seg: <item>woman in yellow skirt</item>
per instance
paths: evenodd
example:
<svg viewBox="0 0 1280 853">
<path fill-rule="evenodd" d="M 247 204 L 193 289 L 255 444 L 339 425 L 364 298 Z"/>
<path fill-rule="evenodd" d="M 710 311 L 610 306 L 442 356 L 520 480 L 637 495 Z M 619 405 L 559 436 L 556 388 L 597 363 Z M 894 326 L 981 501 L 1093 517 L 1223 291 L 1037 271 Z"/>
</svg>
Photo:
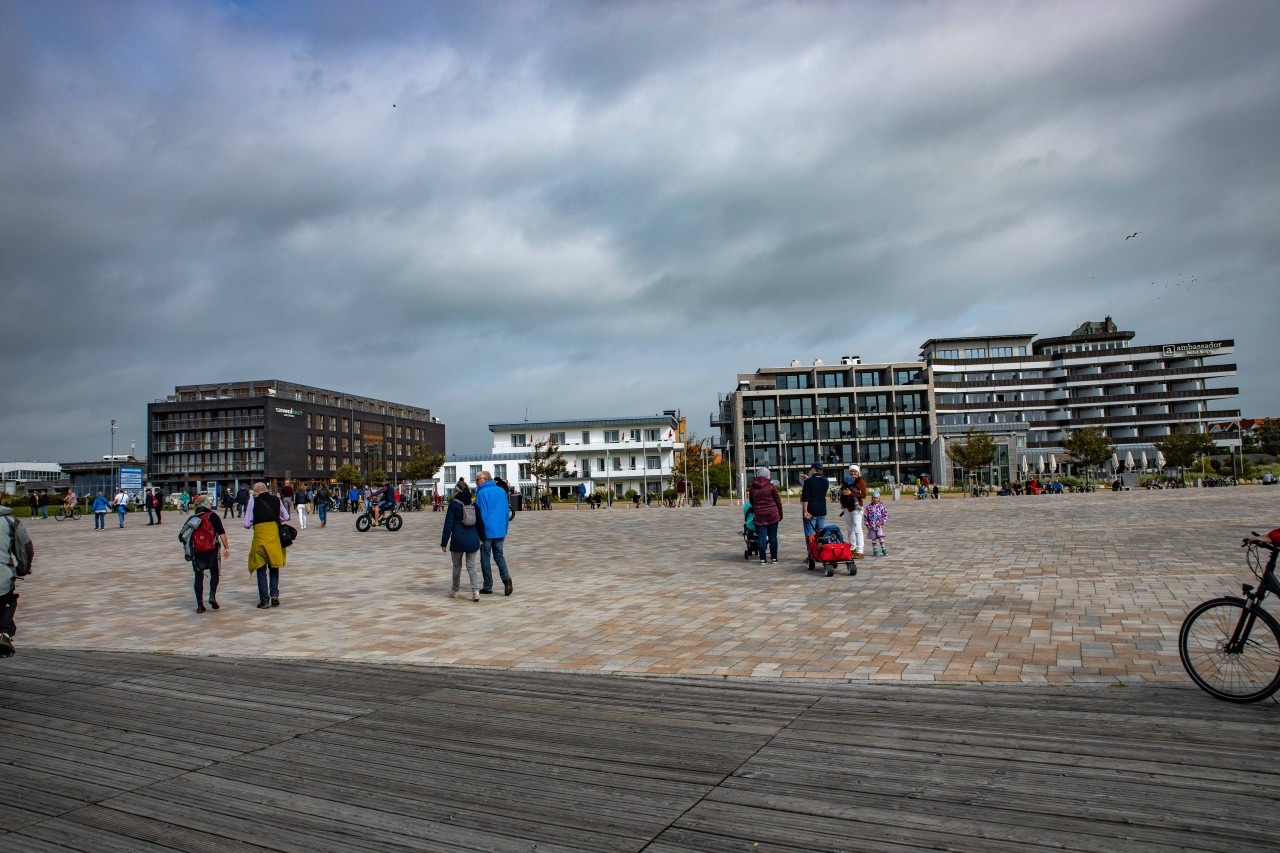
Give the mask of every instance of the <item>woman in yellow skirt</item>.
<svg viewBox="0 0 1280 853">
<path fill-rule="evenodd" d="M 259 595 L 258 609 L 279 606 L 279 573 L 286 560 L 285 552 L 280 539 L 280 524 L 290 519 L 288 511 L 279 498 L 268 493 L 266 483 L 258 482 L 253 485 L 253 493 L 244 516 L 243 527 L 254 532 L 248 555 L 248 571 L 256 576 Z"/>
</svg>

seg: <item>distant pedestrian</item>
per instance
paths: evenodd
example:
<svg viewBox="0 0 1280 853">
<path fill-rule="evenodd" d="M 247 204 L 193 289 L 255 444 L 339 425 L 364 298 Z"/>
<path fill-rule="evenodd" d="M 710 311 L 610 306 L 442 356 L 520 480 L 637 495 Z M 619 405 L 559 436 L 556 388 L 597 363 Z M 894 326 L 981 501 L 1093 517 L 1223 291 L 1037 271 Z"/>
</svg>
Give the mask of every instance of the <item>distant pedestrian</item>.
<svg viewBox="0 0 1280 853">
<path fill-rule="evenodd" d="M 227 518 L 229 513 L 233 517 L 235 517 L 234 496 L 229 487 L 224 487 L 219 501 L 221 505 L 222 513 L 222 518 Z"/>
<path fill-rule="evenodd" d="M 779 524 L 783 516 L 783 507 L 777 487 L 771 482 L 769 468 L 759 467 L 749 489 L 749 501 L 754 512 L 755 524 L 758 535 L 760 564 L 766 563 L 766 546 L 772 562 L 777 563 L 778 544 L 777 533 Z"/>
<path fill-rule="evenodd" d="M 325 485 L 322 483 L 317 487 L 314 499 L 314 506 L 322 528 L 326 527 L 327 521 L 327 516 L 332 500 L 332 496 Z"/>
<path fill-rule="evenodd" d="M 19 571 L 27 572 L 34 557 L 34 548 L 27 530 L 14 516 L 12 508 L 0 506 L 0 658 L 9 657 L 15 654 L 13 638 L 16 633 L 15 615 L 19 596 L 15 589 Z"/>
<path fill-rule="evenodd" d="M 347 492 L 347 499 L 350 513 L 354 514 L 358 512 L 360 500 L 360 490 L 353 484 Z"/>
<path fill-rule="evenodd" d="M 215 596 L 219 584 L 221 559 L 229 556 L 229 548 L 225 527 L 213 508 L 213 497 L 206 496 L 197 500 L 194 519 L 198 519 L 196 526 L 202 525 L 207 516 L 215 538 L 215 546 L 212 551 L 201 553 L 195 551 L 191 546 L 194 539 L 188 541 L 188 554 L 194 574 L 194 590 L 197 604 L 196 613 L 206 613 L 203 596 L 205 572 L 209 573 L 209 607 L 215 610 L 220 608 Z M 221 544 L 221 549 L 217 548 L 217 543 Z"/>
<path fill-rule="evenodd" d="M 153 489 L 148 488 L 144 491 L 143 500 L 143 504 L 148 516 L 148 526 L 153 526 L 155 522 L 155 515 L 154 496 Z"/>
<path fill-rule="evenodd" d="M 868 532 L 867 537 L 871 545 L 872 557 L 876 556 L 877 546 L 883 556 L 888 556 L 885 544 L 885 526 L 888 515 L 887 508 L 880 498 L 880 492 L 873 489 L 870 493 L 870 501 L 864 510 L 864 522 Z"/>
<path fill-rule="evenodd" d="M 31 492 L 29 496 L 29 503 L 30 507 L 29 514 L 30 518 L 34 519 L 38 517 L 39 511 L 39 497 L 37 492 Z"/>
<path fill-rule="evenodd" d="M 307 527 L 307 489 L 304 487 L 295 493 L 294 498 L 296 513 L 299 524 L 299 528 L 304 531 Z"/>
<path fill-rule="evenodd" d="M 713 507 L 717 505 L 718 497 L 719 493 L 718 486 L 713 486 L 711 490 L 711 494 L 712 502 Z"/>
<path fill-rule="evenodd" d="M 158 525 L 162 524 L 162 516 L 166 497 L 163 492 L 159 487 L 153 487 L 154 507 L 154 512 L 156 524 Z"/>
<path fill-rule="evenodd" d="M 677 491 L 677 506 L 684 506 L 686 502 L 686 497 L 688 488 L 688 484 L 684 479 L 680 479 L 677 483 L 676 489 Z"/>
<path fill-rule="evenodd" d="M 286 478 L 279 491 L 279 496 L 287 512 L 292 511 L 293 507 L 295 491 L 290 478 Z"/>
<path fill-rule="evenodd" d="M 496 563 L 504 586 L 504 595 L 512 595 L 513 583 L 505 557 L 504 548 L 510 515 L 510 504 L 506 490 L 493 481 L 489 471 L 481 471 L 477 477 L 477 487 L 475 498 L 477 513 L 480 517 L 482 534 L 480 555 L 483 585 L 480 591 L 484 594 L 493 594 L 492 563 Z"/>
<path fill-rule="evenodd" d="M 287 560 L 280 536 L 280 524 L 291 519 L 281 499 L 268 493 L 266 483 L 258 482 L 253 484 L 253 495 L 247 508 L 242 526 L 254 532 L 248 555 L 248 571 L 256 576 L 259 596 L 258 609 L 279 606 L 279 574 Z"/>
<path fill-rule="evenodd" d="M 48 501 L 48 491 L 42 491 L 39 495 L 39 506 L 42 519 L 47 520 L 49 516 L 47 511 Z"/>
<path fill-rule="evenodd" d="M 480 549 L 483 534 L 482 521 L 472 502 L 470 490 L 465 488 L 456 489 L 447 511 L 442 531 L 441 544 L 442 551 L 450 554 L 452 562 L 452 576 L 451 597 L 459 596 L 461 571 L 464 556 L 471 586 L 472 601 L 480 601 L 480 585 L 476 570 L 476 557 Z"/>
<path fill-rule="evenodd" d="M 103 492 L 99 491 L 94 500 L 91 507 L 95 520 L 95 530 L 105 530 L 105 517 L 110 505 Z"/>
<path fill-rule="evenodd" d="M 250 494 L 248 490 L 245 486 L 241 486 L 237 491 L 235 501 L 236 503 L 237 517 L 243 518 L 247 505 L 250 499 Z"/>
<path fill-rule="evenodd" d="M 116 510 L 118 514 L 119 528 L 124 528 L 124 522 L 128 507 L 129 497 L 122 487 L 112 500 L 112 505 Z"/>
</svg>

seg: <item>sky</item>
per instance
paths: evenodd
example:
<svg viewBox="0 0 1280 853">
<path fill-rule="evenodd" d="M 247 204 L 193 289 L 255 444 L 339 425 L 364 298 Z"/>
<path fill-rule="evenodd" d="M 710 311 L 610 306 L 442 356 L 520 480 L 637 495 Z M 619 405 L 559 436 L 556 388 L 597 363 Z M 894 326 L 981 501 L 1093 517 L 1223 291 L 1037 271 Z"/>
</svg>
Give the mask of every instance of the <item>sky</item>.
<svg viewBox="0 0 1280 853">
<path fill-rule="evenodd" d="M 712 435 L 708 417 L 742 372 L 813 359 L 911 360 L 927 338 L 989 334 L 1061 335 L 1108 314 L 1141 345 L 1234 338 L 1243 416 L 1280 416 L 1280 371 L 1275 362 L 1280 268 L 1280 5 L 1270 0 L 1119 2 L 204 2 L 8 1 L 0 5 L 0 328 L 4 328 L 6 404 L 0 408 L 0 460 L 80 461 L 110 452 L 110 420 L 116 419 L 115 452 L 146 448 L 146 406 L 184 384 L 275 378 L 426 407 L 446 424 L 448 453 L 486 452 L 489 423 L 644 415 L 679 408 L 698 437 Z"/>
</svg>

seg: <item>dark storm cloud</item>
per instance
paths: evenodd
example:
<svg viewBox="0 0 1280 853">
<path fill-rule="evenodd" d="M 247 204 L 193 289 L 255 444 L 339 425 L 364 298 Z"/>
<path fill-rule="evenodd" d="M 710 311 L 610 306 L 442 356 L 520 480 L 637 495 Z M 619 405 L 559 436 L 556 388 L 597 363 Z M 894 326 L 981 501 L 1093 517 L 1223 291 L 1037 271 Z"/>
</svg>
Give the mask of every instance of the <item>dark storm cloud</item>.
<svg viewBox="0 0 1280 853">
<path fill-rule="evenodd" d="M 926 337 L 984 332 L 1061 333 L 1109 313 L 1145 343 L 1235 336 L 1245 414 L 1275 414 L 1280 378 L 1271 365 L 1280 184 L 1280 14 L 1271 3 L 387 3 L 27 3 L 0 7 L 0 265 L 8 349 L 26 358 L 12 380 L 23 408 L 0 413 L 0 458 L 72 459 L 105 453 L 110 418 L 142 445 L 146 403 L 185 383 L 272 376 L 428 406 L 449 425 L 450 451 L 484 449 L 489 421 L 642 413 L 680 406 L 702 434 L 717 393 L 731 388 L 736 373 L 800 358 L 912 359 Z"/>
</svg>

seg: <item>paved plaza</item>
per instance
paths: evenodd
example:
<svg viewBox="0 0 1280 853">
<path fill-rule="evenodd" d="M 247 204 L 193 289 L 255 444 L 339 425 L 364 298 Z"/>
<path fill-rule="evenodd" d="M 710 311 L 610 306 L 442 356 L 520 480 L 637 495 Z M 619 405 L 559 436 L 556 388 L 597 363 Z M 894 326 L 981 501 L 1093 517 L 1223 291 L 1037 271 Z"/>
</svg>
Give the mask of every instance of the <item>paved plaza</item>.
<svg viewBox="0 0 1280 853">
<path fill-rule="evenodd" d="M 163 526 L 147 527 L 145 515 L 130 514 L 125 529 L 94 530 L 92 520 L 28 522 L 38 550 L 35 575 L 21 585 L 18 649 L 85 649 L 658 675 L 923 682 L 1115 683 L 1188 682 L 1177 659 L 1176 630 L 1191 604 L 1232 591 L 1249 578 L 1238 543 L 1242 534 L 1280 524 L 1280 489 L 1244 488 L 900 502 L 889 504 L 889 557 L 862 559 L 858 576 L 825 578 L 804 568 L 799 505 L 791 504 L 782 525 L 780 563 L 766 566 L 744 560 L 738 506 L 592 510 L 574 507 L 517 514 L 507 546 L 516 594 L 483 596 L 479 603 L 449 597 L 449 558 L 438 548 L 442 514 L 409 513 L 402 531 L 355 532 L 352 515 L 335 515 L 326 529 L 313 520 L 293 547 L 282 575 L 282 607 L 256 610 L 256 588 L 243 563 L 250 534 L 235 524 L 216 611 L 195 614 L 190 571 L 176 541 L 181 515 L 169 513 Z"/>
</svg>

